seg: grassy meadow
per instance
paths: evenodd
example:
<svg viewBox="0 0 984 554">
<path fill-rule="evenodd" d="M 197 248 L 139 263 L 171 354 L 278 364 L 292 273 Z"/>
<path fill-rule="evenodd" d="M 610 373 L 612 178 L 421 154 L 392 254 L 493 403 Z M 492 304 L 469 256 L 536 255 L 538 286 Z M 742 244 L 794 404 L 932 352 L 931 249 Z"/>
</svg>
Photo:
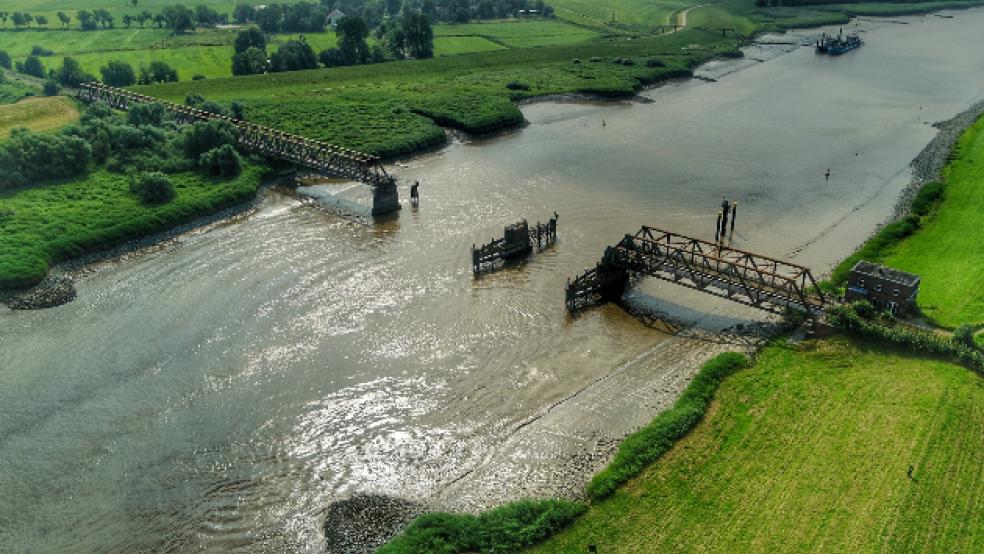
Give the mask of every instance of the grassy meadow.
<svg viewBox="0 0 984 554">
<path fill-rule="evenodd" d="M 945 185 L 942 203 L 917 232 L 892 249 L 883 260 L 889 265 L 918 274 L 922 279 L 918 299 L 918 303 L 922 312 L 944 326 L 953 327 L 963 324 L 984 325 L 984 288 L 980 287 L 984 279 L 984 231 L 979 222 L 984 207 L 984 134 L 984 119 L 979 119 L 957 142 L 959 156 L 944 168 Z"/>
<path fill-rule="evenodd" d="M 596 544 L 598 552 L 967 552 L 984 551 L 984 469 L 978 458 L 984 439 L 984 387 L 979 377 L 962 367 L 860 342 L 838 338 L 790 346 L 774 345 L 762 351 L 753 367 L 738 372 L 722 384 L 705 419 L 662 458 L 605 500 L 594 505 L 573 525 L 530 552 L 538 553 L 585 552 L 588 544 Z"/>
<path fill-rule="evenodd" d="M 19 127 L 25 127 L 33 131 L 44 131 L 60 128 L 78 119 L 79 112 L 74 102 L 69 98 L 62 96 L 52 97 L 30 97 L 11 104 L 0 104 L 0 140 L 8 137 L 13 129 Z"/>
<path fill-rule="evenodd" d="M 164 204 L 152 206 L 143 205 L 129 189 L 129 176 L 100 170 L 79 178 L 0 194 L 0 288 L 19 287 L 33 284 L 42 279 L 51 265 L 90 252 L 111 248 L 127 241 L 165 230 L 188 221 L 249 200 L 254 197 L 261 180 L 262 170 L 255 166 L 248 166 L 239 177 L 228 181 L 208 179 L 196 174 L 186 173 L 171 176 L 176 192 L 175 198 Z"/>
</svg>

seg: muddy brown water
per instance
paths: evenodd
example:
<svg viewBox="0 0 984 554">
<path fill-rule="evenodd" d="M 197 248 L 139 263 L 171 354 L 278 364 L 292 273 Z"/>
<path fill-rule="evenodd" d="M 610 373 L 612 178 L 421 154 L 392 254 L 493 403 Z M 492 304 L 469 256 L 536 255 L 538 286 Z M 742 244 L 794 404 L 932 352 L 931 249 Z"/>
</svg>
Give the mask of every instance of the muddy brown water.
<svg viewBox="0 0 984 554">
<path fill-rule="evenodd" d="M 801 262 L 822 273 L 885 220 L 910 177 L 908 163 L 935 134 L 929 123 L 948 118 L 984 97 L 984 10 L 945 19 L 932 16 L 858 22 L 868 45 L 840 58 L 816 56 L 810 47 L 784 45 L 750 48 L 746 60 L 712 63 L 701 74 L 717 82 L 690 80 L 646 92 L 655 102 L 608 105 L 541 103 L 523 107 L 530 126 L 497 138 L 460 143 L 393 168 L 404 183 L 421 180 L 421 205 L 377 226 L 320 209 L 310 200 L 271 191 L 256 211 L 89 269 L 77 277 L 78 298 L 66 306 L 39 312 L 0 312 L 0 552 L 319 551 L 324 548 L 322 521 L 331 502 L 361 493 L 400 497 L 432 508 L 478 510 L 515 497 L 577 495 L 587 477 L 608 459 L 617 440 L 670 403 L 702 361 L 719 351 L 747 346 L 753 338 L 740 332 L 713 332 L 762 319 L 751 310 L 647 280 L 628 296 L 629 305 L 667 313 L 672 322 L 642 321 L 608 305 L 571 320 L 563 309 L 563 281 L 596 262 L 606 245 L 646 223 L 710 239 L 721 194 L 739 201 L 736 246 Z M 473 280 L 467 249 L 502 233 L 502 226 L 521 217 L 542 221 L 560 212 L 560 243 L 522 265 Z M 315 195 L 337 194 L 345 185 L 326 185 L 309 191 Z M 808 41 L 814 30 L 790 35 Z"/>
</svg>

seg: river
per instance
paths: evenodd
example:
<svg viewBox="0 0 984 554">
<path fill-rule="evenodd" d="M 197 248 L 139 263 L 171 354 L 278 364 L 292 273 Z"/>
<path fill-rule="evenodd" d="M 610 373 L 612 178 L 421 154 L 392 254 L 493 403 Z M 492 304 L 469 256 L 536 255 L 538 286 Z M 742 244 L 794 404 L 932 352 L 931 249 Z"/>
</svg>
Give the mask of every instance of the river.
<svg viewBox="0 0 984 554">
<path fill-rule="evenodd" d="M 326 211 L 300 196 L 269 192 L 256 210 L 118 259 L 90 266 L 76 276 L 77 300 L 59 308 L 35 312 L 0 311 L 0 552 L 138 552 L 235 551 L 320 552 L 325 546 L 323 515 L 332 502 L 361 492 L 409 499 L 429 508 L 475 510 L 523 496 L 574 495 L 611 454 L 618 439 L 669 404 L 705 358 L 753 342 L 745 324 L 762 320 L 756 312 L 666 284 L 643 280 L 629 295 L 627 303 L 668 317 L 639 319 L 608 305 L 571 319 L 563 307 L 563 282 L 597 261 L 605 247 L 645 223 L 709 239 L 722 194 L 739 202 L 735 246 L 793 260 L 823 274 L 887 218 L 911 175 L 908 163 L 936 134 L 930 123 L 949 118 L 984 97 L 984 9 L 947 19 L 933 16 L 859 21 L 867 46 L 838 58 L 815 55 L 812 48 L 783 45 L 749 48 L 746 60 L 711 63 L 700 71 L 706 79 L 673 83 L 644 93 L 652 103 L 534 103 L 522 108 L 530 125 L 496 138 L 460 142 L 392 168 L 404 183 L 420 180 L 421 204 L 380 225 Z M 523 217 L 544 222 L 555 210 L 560 213 L 559 243 L 526 263 L 474 280 L 468 247 L 501 235 L 504 225 Z M 807 41 L 817 30 L 780 37 Z"/>
</svg>

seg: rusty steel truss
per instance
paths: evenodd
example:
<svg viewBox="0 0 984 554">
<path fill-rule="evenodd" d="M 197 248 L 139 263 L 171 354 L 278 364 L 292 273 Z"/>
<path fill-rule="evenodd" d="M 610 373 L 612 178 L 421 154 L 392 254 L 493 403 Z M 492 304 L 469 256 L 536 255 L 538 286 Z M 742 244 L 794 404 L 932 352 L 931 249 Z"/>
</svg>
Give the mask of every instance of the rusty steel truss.
<svg viewBox="0 0 984 554">
<path fill-rule="evenodd" d="M 601 281 L 610 291 L 614 277 L 620 270 L 623 285 L 627 282 L 629 274 L 651 276 L 777 314 L 782 314 L 791 308 L 814 318 L 823 312 L 825 299 L 808 267 L 651 227 L 645 226 L 634 235 L 626 235 L 616 246 L 607 248 L 600 265 L 567 285 L 568 308 L 574 310 L 588 303 L 597 294 Z"/>
<path fill-rule="evenodd" d="M 134 92 L 97 83 L 86 83 L 79 86 L 78 98 L 88 102 L 103 102 L 115 109 L 126 111 L 133 104 L 157 103 L 173 114 L 178 122 L 185 124 L 216 119 L 227 121 L 238 128 L 238 146 L 242 149 L 289 162 L 314 172 L 352 179 L 369 185 L 375 188 L 391 188 L 396 186 L 396 179 L 387 174 L 378 157 L 345 148 L 287 133 L 278 130 L 158 99 Z"/>
</svg>

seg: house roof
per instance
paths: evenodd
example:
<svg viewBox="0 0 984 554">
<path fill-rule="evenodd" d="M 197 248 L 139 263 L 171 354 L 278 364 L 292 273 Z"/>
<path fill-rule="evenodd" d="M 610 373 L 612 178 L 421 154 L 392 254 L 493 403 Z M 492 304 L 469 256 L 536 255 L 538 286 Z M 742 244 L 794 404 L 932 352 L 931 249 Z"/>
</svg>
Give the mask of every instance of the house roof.
<svg viewBox="0 0 984 554">
<path fill-rule="evenodd" d="M 904 286 L 917 286 L 920 280 L 919 276 L 914 274 L 861 260 L 853 267 L 852 272 L 872 277 L 878 278 Z"/>
<path fill-rule="evenodd" d="M 327 15 L 328 18 L 340 17 L 344 17 L 344 13 L 337 9 L 334 9 L 329 13 Z"/>
</svg>

